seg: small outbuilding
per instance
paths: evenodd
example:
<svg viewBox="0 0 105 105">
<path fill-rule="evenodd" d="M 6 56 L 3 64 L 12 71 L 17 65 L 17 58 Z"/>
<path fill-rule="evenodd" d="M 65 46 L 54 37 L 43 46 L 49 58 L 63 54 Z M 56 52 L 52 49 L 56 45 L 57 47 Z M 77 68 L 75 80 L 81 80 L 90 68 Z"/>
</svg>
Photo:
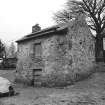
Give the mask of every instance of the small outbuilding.
<svg viewBox="0 0 105 105">
<path fill-rule="evenodd" d="M 54 85 L 54 84 L 58 84 L 57 82 L 61 83 L 66 82 L 70 83 L 71 80 L 75 80 L 75 78 L 79 79 L 79 74 L 88 74 L 93 66 L 93 62 L 95 61 L 95 40 L 85 20 L 83 15 L 80 15 L 74 20 L 67 23 L 63 24 L 56 25 L 45 29 L 41 29 L 38 24 L 32 28 L 33 32 L 31 34 L 27 35 L 20 39 L 16 41 L 18 44 L 18 51 L 17 56 L 18 60 L 17 65 L 17 79 L 21 79 L 22 81 L 35 84 L 40 81 L 40 85 L 42 83 Z"/>
</svg>

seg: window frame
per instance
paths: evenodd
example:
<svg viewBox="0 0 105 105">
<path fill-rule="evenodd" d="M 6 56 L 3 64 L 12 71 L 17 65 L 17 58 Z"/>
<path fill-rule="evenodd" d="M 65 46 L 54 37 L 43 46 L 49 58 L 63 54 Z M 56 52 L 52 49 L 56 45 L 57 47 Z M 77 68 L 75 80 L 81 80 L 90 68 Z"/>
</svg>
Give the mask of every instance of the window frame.
<svg viewBox="0 0 105 105">
<path fill-rule="evenodd" d="M 34 43 L 33 49 L 34 55 L 35 58 L 43 56 L 42 55 L 42 46 L 41 42 L 37 43 Z M 36 47 L 34 47 L 38 45 L 40 45 L 41 51 L 40 49 L 40 54 L 37 54 L 36 51 Z"/>
</svg>

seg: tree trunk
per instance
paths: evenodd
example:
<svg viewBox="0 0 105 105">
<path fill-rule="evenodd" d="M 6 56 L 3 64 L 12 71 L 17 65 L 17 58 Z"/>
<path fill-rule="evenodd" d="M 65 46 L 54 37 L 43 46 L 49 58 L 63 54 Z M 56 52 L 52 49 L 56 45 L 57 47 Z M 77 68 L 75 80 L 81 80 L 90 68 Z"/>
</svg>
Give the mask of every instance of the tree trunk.
<svg viewBox="0 0 105 105">
<path fill-rule="evenodd" d="M 97 35 L 95 45 L 95 54 L 96 62 L 103 62 L 104 60 L 103 54 L 104 56 L 103 49 L 103 39 L 102 35 Z"/>
</svg>

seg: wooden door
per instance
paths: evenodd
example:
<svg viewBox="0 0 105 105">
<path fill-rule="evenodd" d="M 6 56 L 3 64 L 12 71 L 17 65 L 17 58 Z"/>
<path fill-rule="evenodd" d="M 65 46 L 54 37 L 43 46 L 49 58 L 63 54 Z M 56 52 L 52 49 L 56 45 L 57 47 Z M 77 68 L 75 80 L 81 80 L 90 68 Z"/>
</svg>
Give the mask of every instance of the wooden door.
<svg viewBox="0 0 105 105">
<path fill-rule="evenodd" d="M 33 86 L 37 86 L 41 85 L 41 81 L 40 80 L 42 73 L 42 69 L 33 69 Z"/>
</svg>

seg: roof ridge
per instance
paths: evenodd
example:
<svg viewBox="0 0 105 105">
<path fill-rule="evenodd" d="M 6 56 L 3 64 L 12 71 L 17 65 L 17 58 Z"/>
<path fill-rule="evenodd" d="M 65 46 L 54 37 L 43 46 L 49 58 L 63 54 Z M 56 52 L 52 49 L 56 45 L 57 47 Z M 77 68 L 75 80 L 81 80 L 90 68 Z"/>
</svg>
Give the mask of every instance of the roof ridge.
<svg viewBox="0 0 105 105">
<path fill-rule="evenodd" d="M 22 37 L 22 38 L 16 41 L 17 42 L 18 42 L 28 39 L 35 37 L 36 37 L 46 34 L 51 33 L 56 31 L 60 31 L 64 29 L 68 26 L 66 23 L 62 23 L 64 24 L 60 24 L 54 25 L 52 26 L 41 30 L 37 32 L 31 33 Z"/>
</svg>

